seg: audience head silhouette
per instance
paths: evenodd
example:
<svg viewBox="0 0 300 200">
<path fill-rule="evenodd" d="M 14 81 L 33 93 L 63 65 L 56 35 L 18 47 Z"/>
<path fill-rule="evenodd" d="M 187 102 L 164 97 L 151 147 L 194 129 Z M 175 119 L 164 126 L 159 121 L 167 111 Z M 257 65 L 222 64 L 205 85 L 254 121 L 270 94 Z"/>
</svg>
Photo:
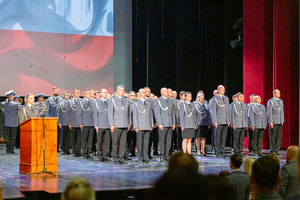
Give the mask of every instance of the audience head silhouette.
<svg viewBox="0 0 300 200">
<path fill-rule="evenodd" d="M 89 181 L 84 178 L 82 178 L 78 177 L 71 180 L 66 187 L 64 192 L 61 195 L 61 199 L 64 200 L 96 200 L 95 193 L 91 187 Z"/>
</svg>

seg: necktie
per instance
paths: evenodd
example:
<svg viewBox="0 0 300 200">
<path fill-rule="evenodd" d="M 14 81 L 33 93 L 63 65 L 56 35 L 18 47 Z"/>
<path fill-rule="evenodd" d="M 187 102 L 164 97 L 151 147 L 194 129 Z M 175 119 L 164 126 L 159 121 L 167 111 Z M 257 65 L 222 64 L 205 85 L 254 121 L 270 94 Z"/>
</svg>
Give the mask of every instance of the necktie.
<svg viewBox="0 0 300 200">
<path fill-rule="evenodd" d="M 224 103 L 224 97 L 222 95 L 222 99 Z"/>
<path fill-rule="evenodd" d="M 106 101 L 104 101 L 105 106 L 106 105 Z"/>
<path fill-rule="evenodd" d="M 124 104 L 123 99 L 122 97 L 121 100 L 122 104 Z"/>
<path fill-rule="evenodd" d="M 31 110 L 33 113 L 33 106 L 31 106 Z"/>
<path fill-rule="evenodd" d="M 189 104 L 190 109 L 191 108 L 191 104 Z"/>
<path fill-rule="evenodd" d="M 88 102 L 88 106 L 90 106 L 90 102 L 91 101 L 87 100 Z"/>
<path fill-rule="evenodd" d="M 56 105 L 58 102 L 58 98 L 55 98 Z"/>
<path fill-rule="evenodd" d="M 75 97 L 75 102 L 77 105 L 77 99 Z"/>
<path fill-rule="evenodd" d="M 166 103 L 168 103 L 168 99 L 166 99 Z"/>
<path fill-rule="evenodd" d="M 146 102 L 144 101 L 143 101 L 145 106 L 146 106 Z"/>
</svg>

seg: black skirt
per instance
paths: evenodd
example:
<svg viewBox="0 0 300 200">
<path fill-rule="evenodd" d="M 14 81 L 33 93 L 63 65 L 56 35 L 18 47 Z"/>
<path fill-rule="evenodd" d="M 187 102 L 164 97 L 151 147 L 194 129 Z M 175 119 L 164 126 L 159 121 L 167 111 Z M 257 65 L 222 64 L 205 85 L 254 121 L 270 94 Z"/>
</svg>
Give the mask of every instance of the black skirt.
<svg viewBox="0 0 300 200">
<path fill-rule="evenodd" d="M 194 128 L 185 128 L 182 132 L 182 138 L 193 138 L 194 134 Z"/>
<path fill-rule="evenodd" d="M 208 126 L 198 126 L 198 128 L 195 132 L 195 138 L 199 137 L 202 138 L 207 138 L 208 136 Z"/>
</svg>

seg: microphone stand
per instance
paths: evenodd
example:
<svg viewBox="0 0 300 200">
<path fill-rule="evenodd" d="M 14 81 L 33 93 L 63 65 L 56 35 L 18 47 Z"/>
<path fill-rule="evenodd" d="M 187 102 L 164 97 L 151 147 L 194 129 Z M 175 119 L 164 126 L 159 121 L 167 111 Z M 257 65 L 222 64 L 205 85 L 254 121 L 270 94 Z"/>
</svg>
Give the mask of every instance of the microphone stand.
<svg viewBox="0 0 300 200">
<path fill-rule="evenodd" d="M 53 175 L 55 177 L 57 176 L 54 173 L 47 171 L 45 164 L 46 164 L 45 161 L 45 125 L 44 120 L 45 114 L 43 109 L 42 111 L 42 118 L 43 130 L 42 128 L 43 134 L 43 168 L 42 172 L 36 172 L 28 174 L 28 175 L 37 174 L 48 173 L 46 174 Z"/>
</svg>

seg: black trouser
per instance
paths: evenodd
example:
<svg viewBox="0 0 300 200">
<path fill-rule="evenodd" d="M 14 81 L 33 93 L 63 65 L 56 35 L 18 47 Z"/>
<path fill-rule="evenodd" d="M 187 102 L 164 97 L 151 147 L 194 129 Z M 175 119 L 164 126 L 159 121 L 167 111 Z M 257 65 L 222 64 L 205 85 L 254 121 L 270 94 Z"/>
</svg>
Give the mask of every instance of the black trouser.
<svg viewBox="0 0 300 200">
<path fill-rule="evenodd" d="M 154 129 L 150 132 L 149 141 L 148 150 L 148 154 L 149 158 L 151 155 L 151 151 L 152 145 L 153 143 L 153 154 L 158 154 L 158 141 L 159 141 L 158 137 L 159 139 L 158 134 L 158 128 L 152 128 Z"/>
<path fill-rule="evenodd" d="M 13 140 L 13 142 L 9 143 L 6 144 L 6 153 L 12 153 L 14 152 L 14 148 L 16 137 L 18 127 L 5 127 L 6 135 L 5 134 L 7 140 L 8 139 Z"/>
<path fill-rule="evenodd" d="M 149 143 L 150 131 L 148 130 L 139 130 L 139 132 L 137 134 L 137 156 L 139 161 L 149 161 L 148 150 Z"/>
<path fill-rule="evenodd" d="M 269 127 L 269 132 L 270 148 L 270 152 L 278 152 L 280 149 L 282 133 L 282 124 L 273 124 L 273 129 Z"/>
<path fill-rule="evenodd" d="M 82 137 L 82 133 L 80 128 L 79 127 L 77 128 L 71 127 L 72 139 L 72 144 L 73 154 L 81 154 Z"/>
<path fill-rule="evenodd" d="M 20 148 L 20 126 L 18 126 L 17 131 L 15 143 L 15 147 L 18 148 Z"/>
<path fill-rule="evenodd" d="M 61 127 L 57 126 L 57 152 L 59 150 L 60 146 L 60 128 Z"/>
<path fill-rule="evenodd" d="M 97 151 L 96 147 L 97 139 L 97 134 L 95 128 L 94 130 L 93 137 L 92 148 L 92 152 L 96 152 Z"/>
<path fill-rule="evenodd" d="M 127 132 L 127 128 L 115 128 L 114 132 L 112 134 L 111 132 L 112 140 L 112 154 L 114 162 L 123 162 L 124 160 L 125 150 L 126 142 Z"/>
<path fill-rule="evenodd" d="M 70 137 L 71 139 L 70 132 L 71 134 L 69 127 L 70 126 L 62 126 L 62 129 L 60 130 L 61 136 L 61 149 L 63 152 L 70 153 Z"/>
<path fill-rule="evenodd" d="M 236 128 L 236 129 L 235 131 L 232 127 L 233 135 L 233 143 L 234 153 L 242 153 L 243 151 L 244 138 L 245 132 L 245 128 Z"/>
<path fill-rule="evenodd" d="M 221 155 L 225 154 L 225 146 L 227 134 L 228 126 L 227 124 L 218 124 L 217 131 L 216 129 L 215 142 L 215 151 L 216 155 Z"/>
<path fill-rule="evenodd" d="M 230 129 L 230 142 L 229 140 L 230 144 L 230 147 L 233 148 L 234 148 L 234 130 L 232 126 Z"/>
<path fill-rule="evenodd" d="M 174 130 L 176 129 L 172 130 L 172 135 L 171 142 L 170 153 L 173 153 L 174 151 L 174 145 L 176 142 L 176 130 Z"/>
<path fill-rule="evenodd" d="M 248 129 L 248 146 L 249 152 L 252 152 L 253 148 L 252 146 L 252 142 L 253 138 L 252 139 L 253 133 L 252 129 Z"/>
<path fill-rule="evenodd" d="M 100 159 L 108 159 L 109 150 L 110 142 L 110 129 L 103 129 L 99 128 L 98 130 L 97 137 L 97 157 Z"/>
<path fill-rule="evenodd" d="M 177 127 L 176 129 L 177 135 L 177 146 L 178 148 L 176 149 L 181 150 L 182 150 L 182 136 L 181 127 Z"/>
<path fill-rule="evenodd" d="M 172 127 L 163 127 L 163 130 L 158 129 L 159 140 L 160 158 L 169 158 L 169 154 L 171 146 L 172 132 Z"/>
<path fill-rule="evenodd" d="M 92 147 L 93 136 L 94 132 L 94 127 L 92 126 L 84 126 L 82 132 L 82 152 L 83 156 L 90 156 L 91 151 Z"/>
<path fill-rule="evenodd" d="M 217 130 L 215 126 L 213 124 L 211 127 L 211 136 L 212 148 L 216 147 L 215 146 L 215 140 L 216 130 Z"/>
<path fill-rule="evenodd" d="M 264 132 L 264 129 L 255 129 L 252 136 L 253 140 L 252 142 L 253 152 L 256 153 L 261 152 L 261 149 Z"/>
<path fill-rule="evenodd" d="M 129 155 L 130 152 L 133 156 L 135 154 L 136 140 L 137 142 L 136 134 L 134 130 L 130 131 L 127 132 L 126 147 L 125 157 L 128 157 Z"/>
</svg>

